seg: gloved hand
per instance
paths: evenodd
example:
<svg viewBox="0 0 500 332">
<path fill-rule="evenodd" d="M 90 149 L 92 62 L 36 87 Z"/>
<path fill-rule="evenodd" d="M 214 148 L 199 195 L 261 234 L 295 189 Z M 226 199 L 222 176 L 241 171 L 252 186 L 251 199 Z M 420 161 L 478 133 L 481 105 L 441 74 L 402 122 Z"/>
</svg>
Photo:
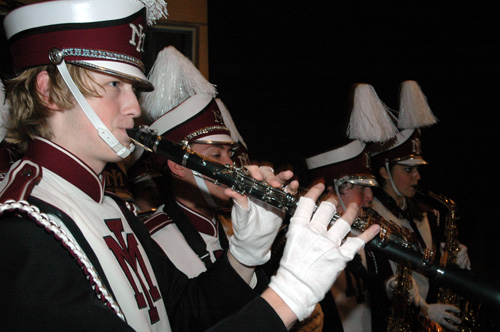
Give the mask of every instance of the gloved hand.
<svg viewBox="0 0 500 332">
<path fill-rule="evenodd" d="M 354 204 L 350 205 L 345 214 L 327 230 L 329 224 L 336 210 L 335 205 L 329 200 L 322 202 L 314 214 L 316 195 L 313 200 L 306 195 L 300 198 L 298 206 L 294 215 L 291 219 L 283 256 L 280 262 L 280 267 L 275 275 L 271 279 L 269 286 L 286 304 L 292 310 L 299 320 L 307 318 L 312 312 L 315 306 L 324 296 L 345 266 L 364 245 L 368 241 L 376 235 L 381 228 L 377 225 L 373 226 L 357 237 L 350 237 L 341 245 L 342 240 L 349 232 L 357 211 L 357 206 Z"/>
<path fill-rule="evenodd" d="M 463 269 L 466 269 L 471 270 L 471 262 L 468 255 L 466 246 L 460 243 L 459 246 L 459 250 L 457 254 L 457 258 L 456 262 L 459 267 Z"/>
<path fill-rule="evenodd" d="M 256 266 L 264 264 L 270 259 L 271 253 L 270 249 L 285 216 L 284 212 L 267 204 L 263 203 L 252 198 L 249 198 L 247 210 L 235 201 L 231 213 L 233 233 L 229 240 L 229 249 L 234 257 L 241 263 L 248 266 Z"/>
<path fill-rule="evenodd" d="M 224 191 L 227 195 L 233 198 L 234 203 L 231 215 L 232 217 L 233 234 L 229 240 L 229 249 L 234 257 L 242 264 L 249 266 L 256 266 L 264 264 L 270 259 L 271 253 L 270 249 L 285 216 L 285 212 L 253 198 L 244 196 L 233 191 L 228 188 Z M 257 180 L 266 182 L 275 187 L 281 186 L 289 181 L 293 176 L 293 172 L 289 171 L 285 171 L 275 175 L 272 167 L 251 165 L 246 167 L 251 175 Z M 294 180 L 289 183 L 288 193 L 296 192 L 298 188 L 298 181 Z"/>
<path fill-rule="evenodd" d="M 416 307 L 420 307 L 420 301 L 421 299 L 418 287 L 415 280 L 412 277 L 412 285 L 409 291 L 409 298 L 410 302 L 414 304 Z M 385 284 L 386 288 L 386 292 L 389 299 L 392 300 L 396 284 L 396 276 L 392 276 L 387 280 Z"/>
<path fill-rule="evenodd" d="M 462 269 L 466 269 L 471 270 L 471 262 L 468 255 L 466 246 L 460 243 L 459 244 L 459 249 L 456 256 L 456 264 Z M 441 253 L 443 253 L 446 245 L 443 241 L 441 244 Z"/>
<path fill-rule="evenodd" d="M 431 320 L 439 324 L 446 329 L 453 331 L 459 331 L 457 327 L 461 322 L 461 319 L 460 319 L 452 313 L 460 314 L 460 310 L 456 307 L 452 305 L 446 304 L 438 304 L 440 303 L 432 304 L 428 304 L 424 302 L 426 301 L 421 301 L 421 311 Z"/>
</svg>

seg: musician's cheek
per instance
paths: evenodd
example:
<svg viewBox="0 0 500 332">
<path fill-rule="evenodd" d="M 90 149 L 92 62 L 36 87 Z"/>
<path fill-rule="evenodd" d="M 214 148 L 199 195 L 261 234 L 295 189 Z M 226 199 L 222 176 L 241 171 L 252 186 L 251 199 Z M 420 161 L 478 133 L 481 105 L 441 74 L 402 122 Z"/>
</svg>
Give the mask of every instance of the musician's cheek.
<svg viewBox="0 0 500 332">
<path fill-rule="evenodd" d="M 371 188 L 369 187 L 364 187 L 363 192 L 363 204 L 360 204 L 361 207 L 369 207 L 369 206 L 373 200 L 373 192 Z"/>
</svg>

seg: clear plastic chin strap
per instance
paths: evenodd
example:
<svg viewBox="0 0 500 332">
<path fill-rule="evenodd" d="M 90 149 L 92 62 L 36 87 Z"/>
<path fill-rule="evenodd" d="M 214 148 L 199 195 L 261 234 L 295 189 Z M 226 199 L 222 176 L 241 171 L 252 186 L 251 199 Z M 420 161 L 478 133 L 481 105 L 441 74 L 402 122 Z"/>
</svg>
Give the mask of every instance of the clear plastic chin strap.
<svg viewBox="0 0 500 332">
<path fill-rule="evenodd" d="M 347 210 L 345 204 L 342 199 L 341 196 L 339 189 L 340 185 L 338 185 L 338 181 L 336 179 L 334 185 L 334 186 L 339 202 L 341 205 L 344 212 Z"/>
<path fill-rule="evenodd" d="M 218 207 L 216 203 L 214 201 L 211 194 L 209 189 L 204 179 L 204 178 L 199 172 L 192 170 L 195 180 L 202 195 L 208 205 L 212 207 L 217 208 Z"/>
<path fill-rule="evenodd" d="M 61 60 L 60 63 L 54 63 L 71 92 L 87 117 L 97 130 L 98 134 L 111 149 L 120 157 L 124 159 L 133 151 L 135 147 L 133 143 L 127 148 L 118 141 L 109 130 L 95 112 L 77 87 L 70 75 L 64 60 Z"/>
<path fill-rule="evenodd" d="M 385 167 L 388 174 L 391 185 L 397 196 L 403 196 L 399 191 L 396 186 L 394 182 L 391 174 L 390 169 L 389 161 L 387 159 L 385 162 Z"/>
</svg>

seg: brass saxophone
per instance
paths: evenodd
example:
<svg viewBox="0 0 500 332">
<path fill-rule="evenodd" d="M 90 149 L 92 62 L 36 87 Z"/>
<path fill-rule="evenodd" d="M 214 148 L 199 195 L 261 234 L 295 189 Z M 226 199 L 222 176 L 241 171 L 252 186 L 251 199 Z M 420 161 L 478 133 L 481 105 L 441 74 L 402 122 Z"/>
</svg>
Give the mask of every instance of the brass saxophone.
<svg viewBox="0 0 500 332">
<path fill-rule="evenodd" d="M 478 317 L 482 302 L 478 300 L 471 300 L 464 297 L 457 293 L 449 287 L 443 285 L 439 287 L 437 299 L 438 303 L 450 304 L 455 306 L 461 310 L 458 315 L 462 322 L 458 327 L 459 331 L 464 332 L 472 332 L 479 331 L 479 321 Z M 459 250 L 458 231 L 457 221 L 459 219 L 454 201 L 442 195 L 439 195 L 427 190 L 426 194 L 430 197 L 442 204 L 447 208 L 447 214 L 445 220 L 445 236 L 446 240 L 442 257 L 439 264 L 443 266 L 457 266 L 457 255 Z"/>
<path fill-rule="evenodd" d="M 391 303 L 390 313 L 388 317 L 387 332 L 411 332 L 415 331 L 415 327 L 418 323 L 416 319 L 418 313 L 416 308 L 410 300 L 410 292 L 412 285 L 412 271 L 409 265 L 403 262 L 398 262 L 395 276 L 395 286 Z M 415 251 L 423 251 L 419 243 L 408 229 L 399 226 L 382 218 L 374 209 L 366 208 L 364 218 L 370 224 L 375 223 L 380 224 L 382 228 L 386 228 L 399 235 L 398 237 L 404 240 L 404 242 L 412 246 Z"/>
<path fill-rule="evenodd" d="M 400 261 L 397 265 L 395 276 L 395 286 L 391 303 L 390 313 L 388 317 L 387 332 L 439 332 L 443 331 L 441 326 L 431 321 L 424 317 L 419 317 L 419 308 L 414 305 L 410 299 L 410 292 L 413 285 L 411 265 L 408 262 Z M 392 233 L 398 235 L 392 238 L 401 240 L 400 245 L 422 253 L 425 261 L 431 263 L 433 259 L 433 252 L 427 248 L 423 248 L 413 233 L 408 229 L 386 220 L 374 210 L 370 208 L 365 208 L 365 216 L 361 218 L 366 222 L 367 226 L 374 224 L 380 224 L 382 229 L 388 229 Z"/>
<path fill-rule="evenodd" d="M 395 286 L 391 303 L 390 313 L 388 319 L 387 332 L 411 332 L 415 331 L 415 326 L 419 324 L 417 320 L 418 312 L 417 307 L 411 303 L 409 294 L 412 286 L 412 271 L 408 265 L 399 263 L 397 266 L 395 277 Z"/>
</svg>

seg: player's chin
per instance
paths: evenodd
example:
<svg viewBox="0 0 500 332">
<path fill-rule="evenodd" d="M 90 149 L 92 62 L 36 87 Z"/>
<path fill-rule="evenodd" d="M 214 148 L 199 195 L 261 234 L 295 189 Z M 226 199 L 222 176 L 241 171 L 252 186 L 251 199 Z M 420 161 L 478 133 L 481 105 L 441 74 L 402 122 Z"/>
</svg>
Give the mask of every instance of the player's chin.
<svg viewBox="0 0 500 332">
<path fill-rule="evenodd" d="M 415 187 L 410 187 L 407 191 L 407 192 L 405 196 L 410 198 L 414 197 L 417 191 Z"/>
</svg>

